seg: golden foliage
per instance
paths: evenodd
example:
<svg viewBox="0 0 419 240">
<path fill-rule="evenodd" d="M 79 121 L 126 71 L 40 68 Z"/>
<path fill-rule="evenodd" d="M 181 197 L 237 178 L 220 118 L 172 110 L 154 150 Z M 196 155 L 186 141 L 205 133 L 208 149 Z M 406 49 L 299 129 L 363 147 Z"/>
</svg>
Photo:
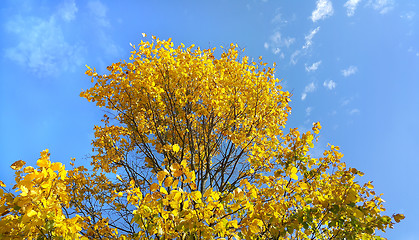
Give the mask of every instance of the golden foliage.
<svg viewBox="0 0 419 240">
<path fill-rule="evenodd" d="M 1 190 L 0 223 L 0 237 L 6 239 L 22 238 L 33 239 L 61 237 L 65 239 L 270 239 L 371 239 L 378 232 L 394 226 L 391 217 L 383 215 L 383 200 L 374 192 L 371 182 L 361 185 L 355 178 L 364 174 L 353 168 L 349 168 L 340 160 L 343 156 L 338 147 L 331 145 L 320 158 L 313 158 L 308 151 L 314 147 L 321 125 L 315 122 L 311 131 L 301 133 L 296 129 L 284 130 L 290 108 L 290 93 L 281 90 L 280 81 L 274 77 L 274 68 L 267 67 L 261 59 L 257 62 L 242 56 L 233 44 L 216 59 L 214 50 L 181 46 L 174 48 L 170 39 L 166 41 L 153 38 L 152 42 L 142 42 L 133 48 L 129 62 L 117 62 L 108 67 L 109 73 L 101 75 L 89 67 L 86 74 L 92 77 L 93 87 L 80 94 L 88 100 L 108 109 L 113 117 L 104 116 L 103 126 L 95 126 L 94 152 L 91 171 L 82 166 L 76 167 L 72 159 L 73 170 L 65 170 L 63 163 L 50 163 L 48 150 L 42 152 L 36 168 L 24 166 L 26 162 L 18 161 L 11 166 L 16 172 L 17 195 Z M 398 222 L 405 217 L 397 213 L 392 219 Z"/>
</svg>

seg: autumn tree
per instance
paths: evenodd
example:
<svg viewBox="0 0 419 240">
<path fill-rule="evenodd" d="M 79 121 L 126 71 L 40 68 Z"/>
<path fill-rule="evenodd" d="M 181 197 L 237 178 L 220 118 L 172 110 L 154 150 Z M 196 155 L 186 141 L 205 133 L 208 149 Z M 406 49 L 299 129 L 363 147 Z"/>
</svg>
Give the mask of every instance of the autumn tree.
<svg viewBox="0 0 419 240">
<path fill-rule="evenodd" d="M 42 152 L 36 168 L 25 166 L 25 162 L 19 161 L 11 165 L 16 171 L 16 193 L 0 190 L 0 239 L 26 238 L 31 239 L 226 239 L 371 239 L 405 217 L 399 213 L 391 217 L 384 215 L 383 199 L 374 192 L 371 182 L 360 183 L 359 178 L 364 174 L 354 168 L 347 167 L 341 160 L 343 155 L 337 146 L 330 145 L 323 155 L 314 157 L 310 154 L 321 128 L 320 123 L 314 123 L 311 131 L 301 133 L 296 129 L 284 130 L 290 110 L 290 93 L 281 89 L 280 81 L 274 77 L 275 69 L 262 62 L 239 56 L 241 52 L 233 44 L 217 58 L 214 49 L 202 49 L 192 46 L 186 48 L 183 44 L 175 48 L 172 41 L 153 38 L 152 42 L 142 42 L 133 48 L 129 61 L 115 63 L 108 67 L 108 74 L 101 75 L 89 67 L 86 74 L 92 77 L 93 87 L 81 93 L 82 97 L 108 110 L 101 126 L 95 126 L 94 151 L 89 169 L 71 162 L 72 169 L 66 171 L 63 164 L 50 162 L 48 150 Z"/>
</svg>

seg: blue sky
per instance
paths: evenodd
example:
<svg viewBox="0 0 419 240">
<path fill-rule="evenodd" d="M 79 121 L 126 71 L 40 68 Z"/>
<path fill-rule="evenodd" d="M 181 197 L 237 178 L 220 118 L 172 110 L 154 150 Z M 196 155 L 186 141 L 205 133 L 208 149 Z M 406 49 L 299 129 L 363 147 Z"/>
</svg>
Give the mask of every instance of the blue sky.
<svg viewBox="0 0 419 240">
<path fill-rule="evenodd" d="M 72 156 L 86 162 L 91 150 L 94 124 L 98 124 L 104 112 L 79 96 L 80 91 L 91 86 L 90 80 L 84 73 L 86 64 L 104 73 L 107 65 L 129 57 L 130 43 L 136 44 L 142 41 L 142 32 L 164 39 L 171 37 L 176 44 L 195 44 L 203 48 L 227 46 L 232 42 L 246 49 L 245 55 L 255 58 L 262 56 L 265 62 L 278 64 L 276 75 L 293 95 L 291 105 L 293 109 L 288 126 L 307 130 L 314 121 L 320 121 L 323 127 L 319 144 L 314 151 L 323 149 L 330 143 L 341 146 L 346 164 L 366 173 L 362 180 L 372 180 L 377 192 L 384 193 L 388 214 L 397 212 L 406 214 L 406 219 L 384 235 L 390 239 L 419 239 L 419 207 L 419 179 L 416 172 L 419 167 L 417 152 L 419 148 L 419 81 L 419 3 L 413 0 L 345 0 L 291 1 L 257 0 L 217 1 L 106 1 L 102 0 L 26 1 L 5 0 L 0 7 L 0 67 L 0 176 L 9 187 L 13 180 L 13 171 L 8 167 L 15 161 L 21 159 L 30 164 L 35 164 L 41 150 L 50 149 L 52 160 L 68 163 Z"/>
</svg>

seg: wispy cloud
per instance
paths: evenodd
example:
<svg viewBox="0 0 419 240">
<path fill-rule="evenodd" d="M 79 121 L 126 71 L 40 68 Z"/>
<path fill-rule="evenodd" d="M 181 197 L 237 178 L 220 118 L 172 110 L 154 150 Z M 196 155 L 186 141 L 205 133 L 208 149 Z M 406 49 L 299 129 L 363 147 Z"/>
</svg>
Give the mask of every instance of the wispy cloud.
<svg viewBox="0 0 419 240">
<path fill-rule="evenodd" d="M 66 38 L 63 29 L 63 21 L 60 22 L 61 17 L 65 22 L 74 20 L 76 16 L 77 7 L 73 1 L 67 1 L 54 14 L 46 18 L 40 18 L 27 15 L 23 15 L 19 14 L 11 17 L 9 21 L 5 23 L 6 31 L 12 34 L 16 37 L 16 45 L 5 50 L 5 57 L 22 65 L 42 76 L 53 75 L 63 71 L 72 70 L 83 63 L 85 48 L 76 42 L 69 42 Z"/>
<path fill-rule="evenodd" d="M 358 70 L 356 66 L 350 66 L 346 69 L 344 69 L 341 71 L 343 76 L 346 77 L 347 77 L 356 73 Z"/>
<path fill-rule="evenodd" d="M 282 13 L 281 15 L 281 11 L 280 13 L 278 8 L 277 11 L 277 12 L 274 17 L 271 21 L 272 23 L 279 24 L 287 24 L 288 22 L 288 20 L 283 18 Z"/>
<path fill-rule="evenodd" d="M 280 32 L 278 31 L 276 31 L 270 38 L 270 39 L 274 45 L 284 46 L 288 47 L 295 42 L 295 38 L 288 37 L 284 38 L 282 37 Z"/>
<path fill-rule="evenodd" d="M 316 90 L 316 86 L 315 86 L 314 82 L 311 83 L 305 86 L 304 92 L 302 94 L 301 100 L 305 100 L 307 96 L 307 93 L 314 92 Z"/>
<path fill-rule="evenodd" d="M 332 81 L 334 80 L 330 80 L 328 81 L 324 81 L 323 86 L 329 89 L 330 90 L 334 89 L 336 86 L 336 82 Z"/>
<path fill-rule="evenodd" d="M 402 19 L 405 19 L 410 21 L 413 20 L 414 16 L 415 18 L 416 13 L 412 11 L 408 11 L 410 12 L 405 13 L 400 16 Z"/>
<path fill-rule="evenodd" d="M 301 48 L 306 49 L 308 48 L 312 45 L 312 41 L 313 37 L 317 34 L 320 29 L 320 27 L 316 27 L 318 28 L 313 29 L 309 34 L 305 36 L 305 45 Z"/>
<path fill-rule="evenodd" d="M 290 63 L 293 65 L 295 65 L 298 61 L 299 56 L 301 52 L 300 50 L 297 50 L 293 52 L 290 58 Z"/>
<path fill-rule="evenodd" d="M 313 81 L 312 83 L 308 84 L 305 88 L 305 92 L 314 92 L 316 89 L 316 87 Z"/>
<path fill-rule="evenodd" d="M 347 98 L 343 100 L 341 104 L 341 106 L 345 106 L 349 104 L 353 99 L 354 98 Z"/>
<path fill-rule="evenodd" d="M 312 107 L 308 107 L 305 109 L 306 115 L 307 117 L 311 115 L 312 109 L 313 111 Z"/>
<path fill-rule="evenodd" d="M 294 65 L 297 63 L 300 56 L 301 55 L 305 55 L 307 54 L 307 50 L 312 46 L 313 42 L 313 37 L 317 34 L 320 29 L 320 27 L 314 28 L 316 29 L 311 30 L 309 34 L 305 36 L 305 43 L 302 47 L 301 49 L 298 49 L 293 52 L 290 58 L 290 62 L 293 66 Z M 307 70 L 307 65 L 306 68 Z"/>
<path fill-rule="evenodd" d="M 380 14 L 385 14 L 393 9 L 395 4 L 393 0 L 368 0 L 370 1 L 366 4 L 374 9 L 378 11 L 379 11 Z"/>
<path fill-rule="evenodd" d="M 58 13 L 62 18 L 64 21 L 69 22 L 75 19 L 76 18 L 76 14 L 78 11 L 78 9 L 74 0 L 67 0 L 62 3 L 60 8 L 59 9 Z"/>
<path fill-rule="evenodd" d="M 111 25 L 110 24 L 107 18 L 107 8 L 102 2 L 98 0 L 93 0 L 95 1 L 89 1 L 87 5 L 95 20 L 99 25 L 107 27 Z"/>
<path fill-rule="evenodd" d="M 284 48 L 288 48 L 295 42 L 295 38 L 289 37 L 283 37 L 280 31 L 276 31 L 270 36 L 269 40 L 269 44 L 268 42 L 265 42 L 264 45 L 265 49 L 271 49 L 272 52 L 277 55 L 279 54 L 283 59 L 284 55 L 284 54 L 281 49 Z"/>
<path fill-rule="evenodd" d="M 97 42 L 99 42 L 101 47 L 108 56 L 116 56 L 120 54 L 122 50 L 114 41 L 111 35 L 107 33 L 112 26 L 108 19 L 110 18 L 107 15 L 108 9 L 106 5 L 99 0 L 93 0 L 88 2 L 87 6 L 92 16 L 95 25 L 100 26 L 96 30 L 96 37 L 98 38 Z"/>
<path fill-rule="evenodd" d="M 358 5 L 361 0 L 349 0 L 344 4 L 344 8 L 345 6 L 347 10 L 347 16 L 353 16 Z"/>
<path fill-rule="evenodd" d="M 353 109 L 349 111 L 349 115 L 353 115 L 361 113 L 360 112 L 360 110 L 356 108 Z"/>
<path fill-rule="evenodd" d="M 305 70 L 308 72 L 311 72 L 316 71 L 322 62 L 323 61 L 316 61 L 318 62 L 314 62 L 312 65 L 308 66 L 307 67 L 307 63 L 305 66 Z"/>
<path fill-rule="evenodd" d="M 313 22 L 332 16 L 334 11 L 333 8 L 331 1 L 327 0 L 318 0 L 316 4 L 316 8 L 312 13 L 311 19 Z"/>
</svg>

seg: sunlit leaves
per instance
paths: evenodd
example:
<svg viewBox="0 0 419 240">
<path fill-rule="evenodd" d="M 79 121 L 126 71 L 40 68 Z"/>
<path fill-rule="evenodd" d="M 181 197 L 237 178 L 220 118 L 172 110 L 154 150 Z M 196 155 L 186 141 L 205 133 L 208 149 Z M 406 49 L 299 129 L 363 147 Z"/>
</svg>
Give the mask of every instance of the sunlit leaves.
<svg viewBox="0 0 419 240">
<path fill-rule="evenodd" d="M 83 219 L 76 215 L 72 217 L 66 217 L 61 207 L 68 205 L 70 200 L 68 196 L 66 171 L 63 164 L 59 163 L 51 163 L 49 159 L 49 154 L 48 150 L 44 150 L 37 162 L 38 170 L 30 166 L 25 167 L 23 171 L 17 171 L 23 167 L 26 163 L 20 160 L 11 166 L 16 170 L 17 182 L 14 187 L 18 193 L 16 196 L 8 194 L 1 196 L 0 219 L 0 237 L 6 239 L 14 239 L 23 237 L 29 239 L 33 239 L 63 237 L 66 239 L 80 239 L 82 236 L 80 232 L 84 224 Z"/>
<path fill-rule="evenodd" d="M 280 81 L 274 76 L 275 68 L 266 66 L 262 59 L 255 61 L 243 56 L 234 43 L 221 51 L 181 45 L 176 48 L 171 40 L 161 40 L 153 36 L 151 41 L 132 46 L 130 60 L 114 63 L 107 67 L 107 74 L 99 74 L 95 68 L 87 67 L 86 74 L 92 78 L 93 86 L 79 95 L 107 109 L 101 125 L 94 126 L 93 153 L 90 170 L 82 166 L 76 167 L 74 158 L 69 164 L 74 168 L 66 171 L 63 164 L 50 161 L 48 151 L 43 151 L 35 169 L 21 160 L 11 166 L 16 172 L 16 195 L 0 190 L 0 236 L 24 236 L 29 239 L 46 239 L 63 236 L 68 239 L 86 238 L 93 239 L 336 239 L 373 239 L 378 231 L 391 227 L 405 217 L 401 213 L 390 217 L 383 215 L 383 200 L 374 191 L 372 183 L 358 178 L 364 174 L 355 168 L 349 168 L 341 160 L 343 155 L 337 146 L 331 145 L 322 154 L 311 155 L 321 128 L 320 123 L 313 123 L 312 131 L 302 132 L 297 129 L 284 130 L 290 110 L 290 93 L 281 90 Z M 321 149 L 317 146 L 314 153 Z"/>
</svg>

